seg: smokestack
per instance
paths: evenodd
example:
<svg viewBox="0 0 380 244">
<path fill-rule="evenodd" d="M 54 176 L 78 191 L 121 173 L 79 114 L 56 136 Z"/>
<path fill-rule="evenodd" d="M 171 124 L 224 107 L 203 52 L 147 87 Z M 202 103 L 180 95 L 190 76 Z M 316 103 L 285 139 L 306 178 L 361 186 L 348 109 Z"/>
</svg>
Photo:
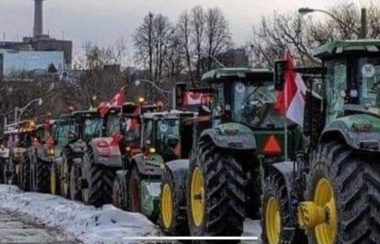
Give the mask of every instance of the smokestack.
<svg viewBox="0 0 380 244">
<path fill-rule="evenodd" d="M 35 2 L 34 22 L 34 29 L 33 33 L 34 37 L 37 37 L 43 35 L 43 1 L 45 0 L 34 0 Z"/>
</svg>

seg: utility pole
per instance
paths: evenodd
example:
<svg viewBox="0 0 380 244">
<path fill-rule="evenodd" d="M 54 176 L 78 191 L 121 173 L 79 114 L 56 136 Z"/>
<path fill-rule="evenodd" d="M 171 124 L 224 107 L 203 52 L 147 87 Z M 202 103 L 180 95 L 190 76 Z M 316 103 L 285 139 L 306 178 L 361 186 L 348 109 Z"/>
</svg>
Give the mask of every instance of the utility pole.
<svg viewBox="0 0 380 244">
<path fill-rule="evenodd" d="M 361 22 L 360 37 L 361 39 L 365 39 L 367 36 L 367 12 L 366 8 L 362 8 L 361 11 Z"/>
</svg>

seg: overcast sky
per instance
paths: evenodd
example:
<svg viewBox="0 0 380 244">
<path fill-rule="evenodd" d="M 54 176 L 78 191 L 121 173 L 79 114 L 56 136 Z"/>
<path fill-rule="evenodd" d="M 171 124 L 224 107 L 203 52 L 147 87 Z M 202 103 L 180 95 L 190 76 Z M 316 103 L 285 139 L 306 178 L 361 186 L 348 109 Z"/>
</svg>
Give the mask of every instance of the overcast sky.
<svg viewBox="0 0 380 244">
<path fill-rule="evenodd" d="M 198 5 L 221 8 L 229 22 L 234 42 L 238 44 L 246 43 L 250 36 L 252 24 L 258 21 L 261 15 L 270 15 L 274 10 L 281 11 L 295 10 L 300 7 L 305 6 L 319 8 L 323 8 L 335 0 L 211 0 L 47 0 L 44 4 L 44 32 L 56 38 L 70 39 L 74 41 L 74 50 L 78 51 L 85 40 L 90 40 L 100 45 L 111 44 L 122 37 L 129 42 L 128 46 L 132 47 L 131 35 L 148 11 L 165 14 L 174 22 L 182 10 Z M 0 0 L 0 25 L 1 41 L 4 35 L 6 40 L 21 40 L 23 36 L 32 36 L 33 18 L 33 2 L 29 0 Z M 367 0 L 356 0 L 360 4 Z"/>
</svg>

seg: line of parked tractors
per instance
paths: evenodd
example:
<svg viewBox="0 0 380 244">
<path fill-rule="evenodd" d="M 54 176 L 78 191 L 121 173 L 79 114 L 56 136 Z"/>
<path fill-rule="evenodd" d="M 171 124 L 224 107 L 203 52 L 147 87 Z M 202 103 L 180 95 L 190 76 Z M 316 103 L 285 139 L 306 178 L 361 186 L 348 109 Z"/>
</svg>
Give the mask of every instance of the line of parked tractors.
<svg viewBox="0 0 380 244">
<path fill-rule="evenodd" d="M 160 224 L 164 232 L 171 235 L 214 236 L 241 236 L 245 217 L 261 219 L 262 238 L 265 243 L 380 243 L 380 165 L 377 161 L 380 154 L 380 40 L 360 40 L 356 41 L 335 41 L 322 46 L 314 54 L 323 63 L 318 67 L 290 67 L 302 76 L 307 87 L 304 126 L 300 126 L 277 114 L 274 107 L 275 91 L 283 91 L 289 62 L 276 61 L 274 71 L 243 68 L 224 68 L 213 70 L 203 75 L 200 88 L 188 88 L 183 83 L 176 86 L 176 110 L 164 111 L 159 106 L 146 104 L 141 100 L 136 103 L 128 102 L 110 109 L 104 117 L 97 110 L 76 111 L 41 124 L 28 120 L 8 125 L 4 133 L 8 150 L 2 146 L 1 181 L 17 183 L 24 190 L 48 192 L 97 206 L 111 202 L 118 208 L 141 213 Z M 194 106 L 183 106 L 185 96 L 203 93 L 204 101 Z"/>
</svg>

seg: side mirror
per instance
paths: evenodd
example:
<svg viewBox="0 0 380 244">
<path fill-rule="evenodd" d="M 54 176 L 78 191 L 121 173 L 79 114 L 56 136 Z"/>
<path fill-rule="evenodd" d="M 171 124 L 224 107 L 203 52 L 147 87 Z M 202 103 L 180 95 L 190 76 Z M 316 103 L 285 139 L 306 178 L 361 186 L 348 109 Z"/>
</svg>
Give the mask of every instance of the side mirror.
<svg viewBox="0 0 380 244">
<path fill-rule="evenodd" d="M 276 91 L 280 91 L 283 90 L 285 81 L 285 76 L 287 65 L 287 61 L 285 60 L 277 60 L 279 61 L 275 61 L 274 79 L 274 83 L 275 89 Z"/>
</svg>

